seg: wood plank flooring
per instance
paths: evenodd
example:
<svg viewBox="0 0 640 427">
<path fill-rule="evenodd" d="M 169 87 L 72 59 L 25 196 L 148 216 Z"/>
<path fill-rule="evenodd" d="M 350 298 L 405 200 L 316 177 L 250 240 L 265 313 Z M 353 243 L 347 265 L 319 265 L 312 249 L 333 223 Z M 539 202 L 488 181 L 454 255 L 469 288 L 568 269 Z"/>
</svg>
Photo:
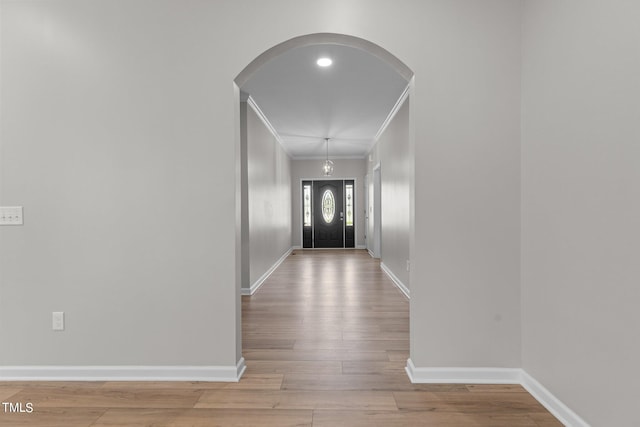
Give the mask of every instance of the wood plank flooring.
<svg viewBox="0 0 640 427">
<path fill-rule="evenodd" d="M 0 382 L 0 398 L 6 402 L 32 402 L 35 410 L 32 414 L 6 414 L 0 409 L 0 426 L 289 426 L 435 426 L 550 427 L 562 425 L 520 386 L 445 384 L 411 384 L 403 370 L 409 354 L 409 303 L 379 268 L 379 263 L 363 250 L 339 251 L 295 251 L 270 277 L 253 297 L 243 297 L 243 353 L 247 363 L 247 372 L 239 383 L 135 382 Z"/>
</svg>

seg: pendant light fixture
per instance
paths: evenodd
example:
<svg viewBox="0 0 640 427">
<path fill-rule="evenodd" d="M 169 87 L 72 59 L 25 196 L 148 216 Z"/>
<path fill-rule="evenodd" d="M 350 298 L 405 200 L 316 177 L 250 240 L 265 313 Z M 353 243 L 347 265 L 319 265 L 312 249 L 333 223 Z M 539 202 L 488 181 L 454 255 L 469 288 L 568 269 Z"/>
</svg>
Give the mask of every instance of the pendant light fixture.
<svg viewBox="0 0 640 427">
<path fill-rule="evenodd" d="M 322 169 L 324 176 L 331 176 L 333 173 L 334 167 L 334 163 L 330 160 L 329 159 L 329 138 L 325 138 L 326 144 L 326 160 L 324 161 Z"/>
</svg>

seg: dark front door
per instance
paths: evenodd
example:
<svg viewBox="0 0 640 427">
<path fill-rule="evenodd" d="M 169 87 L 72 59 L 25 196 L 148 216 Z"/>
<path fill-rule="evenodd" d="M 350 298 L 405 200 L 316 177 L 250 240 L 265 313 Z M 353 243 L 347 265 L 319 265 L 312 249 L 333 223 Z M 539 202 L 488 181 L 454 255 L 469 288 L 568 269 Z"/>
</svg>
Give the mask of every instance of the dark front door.
<svg viewBox="0 0 640 427">
<path fill-rule="evenodd" d="M 344 247 L 344 226 L 343 191 L 343 180 L 335 181 L 313 181 L 314 239 L 314 248 L 340 248 Z"/>
</svg>

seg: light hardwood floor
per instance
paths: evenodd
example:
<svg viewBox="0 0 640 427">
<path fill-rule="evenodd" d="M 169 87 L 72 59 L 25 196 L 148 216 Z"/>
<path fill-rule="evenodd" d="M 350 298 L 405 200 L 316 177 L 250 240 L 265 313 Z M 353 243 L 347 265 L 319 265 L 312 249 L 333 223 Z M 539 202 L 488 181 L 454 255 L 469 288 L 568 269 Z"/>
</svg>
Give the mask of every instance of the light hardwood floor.
<svg viewBox="0 0 640 427">
<path fill-rule="evenodd" d="M 32 402 L 36 411 L 31 414 L 4 414 L 0 406 L 0 426 L 279 426 L 436 426 L 549 427 L 562 425 L 521 387 L 507 385 L 411 384 L 404 371 L 409 349 L 409 303 L 379 268 L 379 263 L 363 250 L 339 251 L 295 251 L 270 277 L 253 297 L 243 297 L 243 352 L 248 368 L 240 383 L 107 382 L 51 383 L 42 382 L 18 383 L 0 382 L 0 400 L 11 402 Z"/>
</svg>

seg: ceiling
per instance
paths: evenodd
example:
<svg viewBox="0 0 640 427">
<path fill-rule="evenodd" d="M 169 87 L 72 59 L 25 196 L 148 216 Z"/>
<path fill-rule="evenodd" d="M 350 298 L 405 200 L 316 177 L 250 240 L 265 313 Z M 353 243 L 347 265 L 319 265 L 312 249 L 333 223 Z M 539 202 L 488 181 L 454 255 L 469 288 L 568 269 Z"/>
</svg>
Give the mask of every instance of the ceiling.
<svg viewBox="0 0 640 427">
<path fill-rule="evenodd" d="M 327 44 L 308 46 L 292 49 L 274 58 L 257 70 L 241 89 L 252 98 L 278 134 L 285 150 L 293 159 L 322 158 L 326 155 L 326 144 L 324 138 L 329 138 L 329 158 L 364 158 L 373 145 L 375 136 L 409 83 L 387 63 L 367 52 L 351 47 Z M 319 57 L 330 57 L 334 64 L 325 68 L 317 66 L 316 62 Z"/>
</svg>

